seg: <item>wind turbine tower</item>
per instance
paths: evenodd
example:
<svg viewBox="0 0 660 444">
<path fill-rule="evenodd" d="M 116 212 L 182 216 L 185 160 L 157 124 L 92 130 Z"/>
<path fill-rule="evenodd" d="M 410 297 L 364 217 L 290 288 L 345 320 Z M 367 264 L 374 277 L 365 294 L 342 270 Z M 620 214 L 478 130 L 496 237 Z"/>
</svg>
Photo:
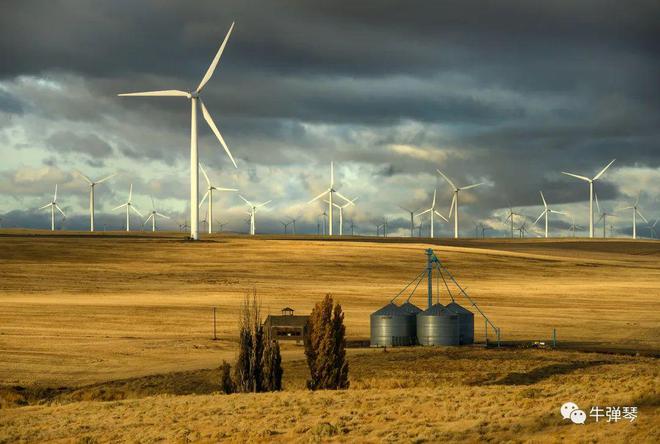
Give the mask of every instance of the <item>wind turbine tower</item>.
<svg viewBox="0 0 660 444">
<path fill-rule="evenodd" d="M 615 159 L 613 159 L 610 163 L 605 166 L 598 174 L 591 179 L 587 177 L 566 172 L 561 172 L 563 174 L 574 177 L 589 183 L 589 237 L 593 239 L 594 231 L 593 204 L 594 188 L 594 182 L 599 179 L 606 170 L 614 163 Z"/>
<path fill-rule="evenodd" d="M 202 115 L 229 157 L 235 167 L 237 168 L 236 163 L 231 153 L 200 96 L 203 89 L 212 76 L 218 64 L 222 54 L 234 27 L 234 23 L 232 23 L 226 36 L 199 85 L 194 91 L 190 92 L 178 90 L 167 90 L 129 93 L 119 94 L 119 96 L 168 96 L 185 97 L 191 101 L 191 130 L 190 153 L 190 169 L 191 173 L 190 190 L 190 237 L 194 240 L 199 240 L 199 195 L 198 172 L 199 163 L 198 156 L 197 113 L 199 108 L 201 108 Z"/>
<path fill-rule="evenodd" d="M 62 210 L 57 204 L 57 196 L 58 186 L 56 183 L 55 190 L 53 200 L 49 203 L 39 208 L 41 210 L 50 207 L 51 215 L 51 231 L 55 231 L 55 208 L 61 213 L 64 218 L 66 218 L 65 214 Z"/>
<path fill-rule="evenodd" d="M 114 208 L 113 207 L 113 211 L 125 207 L 126 217 L 126 231 L 130 233 L 130 210 L 132 210 L 141 217 L 144 216 L 133 206 L 132 201 L 132 184 L 130 184 L 129 193 L 127 202 Z"/>
<path fill-rule="evenodd" d="M 443 173 L 439 169 L 435 169 L 448 183 L 451 187 L 453 191 L 453 195 L 452 202 L 450 208 L 449 216 L 451 219 L 452 211 L 454 212 L 454 238 L 459 238 L 459 215 L 458 200 L 459 192 L 465 190 L 477 187 L 484 183 L 478 183 L 463 187 L 458 187 Z"/>
<path fill-rule="evenodd" d="M 94 221 L 95 207 L 95 186 L 104 182 L 108 180 L 116 175 L 116 172 L 99 180 L 95 181 L 92 180 L 88 177 L 81 173 L 82 172 L 76 171 L 85 181 L 87 181 L 90 187 L 90 209 L 90 231 L 93 232 L 95 231 Z"/>
</svg>

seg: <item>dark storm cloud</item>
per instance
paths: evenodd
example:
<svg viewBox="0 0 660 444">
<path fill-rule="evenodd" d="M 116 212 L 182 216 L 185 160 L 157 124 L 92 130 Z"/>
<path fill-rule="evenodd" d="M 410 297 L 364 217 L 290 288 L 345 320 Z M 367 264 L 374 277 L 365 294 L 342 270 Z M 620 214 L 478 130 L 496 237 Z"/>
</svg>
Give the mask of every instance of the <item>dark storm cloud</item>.
<svg viewBox="0 0 660 444">
<path fill-rule="evenodd" d="M 54 151 L 59 152 L 75 152 L 89 156 L 96 159 L 105 158 L 111 155 L 113 150 L 110 145 L 95 134 L 77 134 L 71 131 L 58 131 L 47 137 L 46 142 L 49 147 Z"/>
<path fill-rule="evenodd" d="M 564 170 L 592 176 L 612 158 L 617 158 L 614 168 L 637 165 L 660 167 L 660 29 L 657 25 L 660 9 L 658 1 L 462 2 L 458 1 L 266 2 L 224 1 L 53 1 L 17 1 L 5 3 L 0 18 L 0 55 L 9 62 L 0 65 L 0 79 L 9 89 L 0 89 L 0 113 L 35 115 L 65 125 L 49 143 L 73 152 L 95 151 L 96 167 L 113 152 L 136 163 L 158 160 L 170 165 L 188 157 L 189 105 L 180 98 L 117 98 L 117 92 L 159 89 L 192 89 L 197 85 L 233 19 L 238 23 L 216 73 L 204 93 L 205 102 L 251 183 L 265 181 L 270 167 L 339 161 L 353 164 L 370 179 L 397 182 L 401 177 L 432 174 L 438 165 L 460 184 L 486 180 L 490 184 L 475 191 L 476 203 L 469 209 L 475 217 L 485 217 L 491 209 L 509 205 L 539 205 L 539 188 L 555 203 L 581 202 L 585 197 L 584 185 L 560 174 Z M 200 153 L 218 168 L 231 168 L 205 122 L 200 118 Z M 603 200 L 623 197 L 620 189 L 605 180 L 597 186 Z M 65 127 L 73 125 L 97 125 L 98 130 Z M 447 194 L 446 183 L 435 181 L 440 193 Z M 398 145 L 410 145 L 415 149 L 397 150 Z M 47 87 L 36 88 L 43 79 Z"/>
</svg>

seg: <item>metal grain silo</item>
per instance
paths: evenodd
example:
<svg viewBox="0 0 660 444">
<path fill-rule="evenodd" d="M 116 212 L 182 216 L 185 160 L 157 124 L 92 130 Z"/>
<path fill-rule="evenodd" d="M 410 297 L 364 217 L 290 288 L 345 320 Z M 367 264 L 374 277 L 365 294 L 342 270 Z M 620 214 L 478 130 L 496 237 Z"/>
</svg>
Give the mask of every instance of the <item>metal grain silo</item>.
<svg viewBox="0 0 660 444">
<path fill-rule="evenodd" d="M 415 316 L 393 303 L 391 303 L 371 314 L 370 318 L 371 328 L 371 335 L 370 342 L 371 346 L 406 346 L 415 344 L 416 321 Z"/>
<path fill-rule="evenodd" d="M 444 345 L 446 346 L 459 345 L 459 319 L 456 313 L 447 310 L 442 304 L 438 303 L 421 312 L 417 316 L 417 339 L 420 345 Z"/>
<path fill-rule="evenodd" d="M 472 312 L 455 302 L 452 302 L 445 307 L 452 312 L 457 314 L 459 319 L 459 341 L 461 345 L 472 344 L 474 343 L 474 315 Z"/>
<path fill-rule="evenodd" d="M 420 308 L 413 304 L 409 302 L 406 302 L 399 307 L 408 313 L 415 316 L 422 311 Z"/>
</svg>

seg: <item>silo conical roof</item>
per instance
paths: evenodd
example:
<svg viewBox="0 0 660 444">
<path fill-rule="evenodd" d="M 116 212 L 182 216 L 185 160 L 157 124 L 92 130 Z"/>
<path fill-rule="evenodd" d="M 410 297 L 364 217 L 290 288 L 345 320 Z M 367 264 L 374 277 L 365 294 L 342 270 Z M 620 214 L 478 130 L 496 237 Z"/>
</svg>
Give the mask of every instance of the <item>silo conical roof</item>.
<svg viewBox="0 0 660 444">
<path fill-rule="evenodd" d="M 403 309 L 392 302 L 389 303 L 372 314 L 372 316 L 402 316 L 407 314 L 407 312 L 404 312 Z"/>
<path fill-rule="evenodd" d="M 441 315 L 447 315 L 451 314 L 442 304 L 438 303 L 436 303 L 427 309 L 419 313 L 422 315 L 434 316 Z"/>
<path fill-rule="evenodd" d="M 472 314 L 472 312 L 464 307 L 455 302 L 451 302 L 445 307 L 448 309 L 458 314 Z"/>
<path fill-rule="evenodd" d="M 413 304 L 409 302 L 406 302 L 400 306 L 401 309 L 410 314 L 415 315 L 421 312 L 422 311 L 420 308 Z"/>
</svg>

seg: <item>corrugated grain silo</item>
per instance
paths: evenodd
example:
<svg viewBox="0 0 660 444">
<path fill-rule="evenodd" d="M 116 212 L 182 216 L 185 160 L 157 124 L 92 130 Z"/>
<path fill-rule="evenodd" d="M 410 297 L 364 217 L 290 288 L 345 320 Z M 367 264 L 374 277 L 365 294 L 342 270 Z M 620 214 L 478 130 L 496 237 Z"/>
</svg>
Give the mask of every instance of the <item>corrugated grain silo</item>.
<svg viewBox="0 0 660 444">
<path fill-rule="evenodd" d="M 416 317 L 394 303 L 390 303 L 370 315 L 370 325 L 371 335 L 370 342 L 371 346 L 406 346 L 415 344 L 416 324 Z"/>
<path fill-rule="evenodd" d="M 420 308 L 413 304 L 409 302 L 406 302 L 399 307 L 408 313 L 411 314 L 415 316 L 422 311 Z"/>
<path fill-rule="evenodd" d="M 420 345 L 441 345 L 448 346 L 459 345 L 459 319 L 457 313 L 447 310 L 442 304 L 438 303 L 417 314 L 417 339 Z"/>
<path fill-rule="evenodd" d="M 474 343 L 474 313 L 455 302 L 452 302 L 446 306 L 447 309 L 457 314 L 459 319 L 459 341 L 461 345 L 472 344 Z"/>
</svg>

